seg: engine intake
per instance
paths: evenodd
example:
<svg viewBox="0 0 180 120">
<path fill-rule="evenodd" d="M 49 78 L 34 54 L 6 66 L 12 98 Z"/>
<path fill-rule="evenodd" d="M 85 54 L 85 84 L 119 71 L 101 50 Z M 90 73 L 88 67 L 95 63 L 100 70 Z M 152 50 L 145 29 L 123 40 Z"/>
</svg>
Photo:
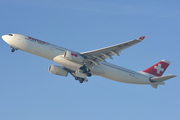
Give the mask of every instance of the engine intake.
<svg viewBox="0 0 180 120">
<path fill-rule="evenodd" d="M 48 71 L 53 74 L 57 75 L 66 76 L 68 75 L 68 73 L 63 67 L 54 65 L 50 65 Z"/>
</svg>

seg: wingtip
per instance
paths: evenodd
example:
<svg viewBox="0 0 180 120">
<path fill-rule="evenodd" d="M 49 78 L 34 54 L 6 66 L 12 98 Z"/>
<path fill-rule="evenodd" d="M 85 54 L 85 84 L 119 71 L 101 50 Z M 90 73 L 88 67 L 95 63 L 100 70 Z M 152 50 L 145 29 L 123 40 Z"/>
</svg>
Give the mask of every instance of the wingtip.
<svg viewBox="0 0 180 120">
<path fill-rule="evenodd" d="M 176 77 L 178 76 L 176 75 L 171 75 L 173 77 L 171 78 Z"/>
<path fill-rule="evenodd" d="M 145 36 L 142 36 L 137 39 L 144 40 Z"/>
</svg>

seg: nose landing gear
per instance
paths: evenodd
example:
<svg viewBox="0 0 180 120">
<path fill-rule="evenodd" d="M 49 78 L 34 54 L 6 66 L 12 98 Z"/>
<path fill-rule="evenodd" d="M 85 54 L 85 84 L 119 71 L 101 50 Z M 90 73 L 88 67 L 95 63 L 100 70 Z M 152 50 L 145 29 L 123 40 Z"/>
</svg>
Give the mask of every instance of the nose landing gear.
<svg viewBox="0 0 180 120">
<path fill-rule="evenodd" d="M 11 52 L 15 52 L 13 51 L 18 50 L 18 48 L 14 46 L 9 46 L 12 48 L 11 51 Z"/>
<path fill-rule="evenodd" d="M 16 49 L 12 48 L 11 52 L 14 52 L 15 50 Z"/>
</svg>

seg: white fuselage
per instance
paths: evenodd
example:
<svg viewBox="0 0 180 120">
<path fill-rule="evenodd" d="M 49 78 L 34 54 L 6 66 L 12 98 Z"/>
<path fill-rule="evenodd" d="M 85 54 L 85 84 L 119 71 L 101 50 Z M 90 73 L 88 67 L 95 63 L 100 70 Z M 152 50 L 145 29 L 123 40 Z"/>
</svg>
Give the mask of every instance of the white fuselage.
<svg viewBox="0 0 180 120">
<path fill-rule="evenodd" d="M 13 36 L 4 35 L 2 38 L 12 47 L 16 49 L 20 49 L 21 50 L 38 56 L 54 61 L 59 64 L 69 69 L 74 71 L 78 71 L 79 69 L 83 64 L 84 63 L 79 63 L 70 61 L 64 58 L 63 57 L 63 56 L 66 50 L 71 51 L 71 50 L 66 49 L 49 43 L 30 37 L 22 35 L 17 34 L 13 34 Z M 111 64 L 110 63 L 101 61 L 101 62 L 92 69 L 91 72 L 94 75 L 102 76 L 103 77 L 113 80 L 126 83 L 141 84 L 150 84 L 149 78 L 150 77 L 143 74 L 118 66 Z M 78 54 L 80 54 L 74 51 L 71 52 Z"/>
</svg>

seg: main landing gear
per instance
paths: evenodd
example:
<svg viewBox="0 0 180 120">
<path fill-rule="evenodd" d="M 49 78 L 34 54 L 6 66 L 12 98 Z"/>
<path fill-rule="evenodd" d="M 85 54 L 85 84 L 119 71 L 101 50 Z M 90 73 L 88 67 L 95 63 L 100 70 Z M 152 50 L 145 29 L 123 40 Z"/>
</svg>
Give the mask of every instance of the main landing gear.
<svg viewBox="0 0 180 120">
<path fill-rule="evenodd" d="M 90 69 L 88 69 L 84 64 L 83 66 L 79 68 L 79 71 L 73 72 L 69 71 L 69 73 L 76 79 L 74 80 L 78 80 L 80 83 L 87 82 L 88 82 L 88 79 L 87 81 L 86 76 L 90 77 L 93 75 L 90 73 Z"/>
<path fill-rule="evenodd" d="M 75 76 L 75 80 L 77 80 L 81 83 L 86 82 L 88 82 L 88 80 L 84 78 L 76 77 Z"/>
<path fill-rule="evenodd" d="M 93 75 L 90 73 L 90 69 L 88 69 L 84 64 L 83 66 L 79 68 L 79 69 L 83 71 L 83 73 L 86 73 L 88 77 L 91 77 Z"/>
<path fill-rule="evenodd" d="M 76 78 L 74 79 L 79 80 L 80 83 L 83 83 L 85 79 L 83 78 L 76 77 Z"/>
</svg>

